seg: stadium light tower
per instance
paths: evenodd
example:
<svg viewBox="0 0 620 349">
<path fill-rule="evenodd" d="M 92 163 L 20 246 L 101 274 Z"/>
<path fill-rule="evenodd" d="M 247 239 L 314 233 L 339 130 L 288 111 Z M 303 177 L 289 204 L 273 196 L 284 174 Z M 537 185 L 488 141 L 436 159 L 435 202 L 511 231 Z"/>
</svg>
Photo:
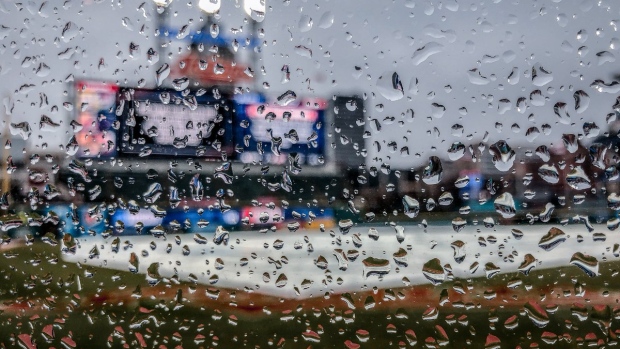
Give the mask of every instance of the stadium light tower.
<svg viewBox="0 0 620 349">
<path fill-rule="evenodd" d="M 221 6 L 221 0 L 200 0 L 198 4 L 198 7 L 204 12 L 210 15 L 212 15 L 218 12 Z M 162 1 L 164 0 L 160 0 L 158 1 Z"/>
<path fill-rule="evenodd" d="M 258 62 L 259 58 L 258 54 L 260 49 L 259 39 L 257 34 L 258 26 L 258 22 L 262 22 L 264 20 L 266 7 L 266 0 L 244 0 L 243 7 L 245 12 L 250 19 L 251 31 L 252 39 L 256 41 L 256 46 L 253 47 L 251 55 L 252 62 L 255 72 L 259 65 Z M 257 79 L 254 79 L 256 85 L 258 83 Z"/>
<path fill-rule="evenodd" d="M 156 5 L 157 6 L 166 7 L 173 1 L 171 0 L 153 0 L 153 1 Z"/>
<path fill-rule="evenodd" d="M 264 17 L 265 12 L 266 8 L 266 0 L 244 0 L 244 10 L 246 14 L 256 21 L 261 22 Z"/>
<path fill-rule="evenodd" d="M 164 60 L 167 58 L 164 55 L 166 51 L 164 48 L 166 45 L 164 34 L 161 30 L 165 27 L 167 19 L 168 13 L 168 7 L 172 2 L 174 0 L 152 0 L 156 7 L 156 26 L 158 32 L 157 39 L 157 52 L 159 56 L 159 59 Z"/>
</svg>

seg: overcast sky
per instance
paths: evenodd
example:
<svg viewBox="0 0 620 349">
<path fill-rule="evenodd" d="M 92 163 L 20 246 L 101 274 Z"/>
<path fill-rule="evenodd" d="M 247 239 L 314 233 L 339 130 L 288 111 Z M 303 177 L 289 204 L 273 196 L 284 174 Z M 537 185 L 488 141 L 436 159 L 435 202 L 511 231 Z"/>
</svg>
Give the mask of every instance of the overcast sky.
<svg viewBox="0 0 620 349">
<path fill-rule="evenodd" d="M 367 123 L 373 135 L 368 141 L 368 161 L 377 156 L 394 167 L 410 168 L 424 162 L 432 155 L 447 158 L 446 151 L 454 141 L 477 144 L 488 131 L 490 144 L 504 138 L 512 147 L 523 146 L 533 149 L 542 144 L 549 146 L 560 141 L 562 133 L 583 133 L 583 122 L 595 122 L 604 133 L 607 129 L 606 115 L 611 112 L 617 93 L 600 93 L 589 86 L 599 78 L 609 83 L 618 72 L 616 58 L 620 41 L 616 28 L 620 6 L 612 1 L 563 0 L 527 1 L 365 1 L 351 0 L 283 1 L 267 1 L 268 10 L 261 25 L 265 32 L 261 55 L 266 75 L 257 74 L 259 90 L 273 97 L 289 89 L 301 96 L 329 97 L 335 94 L 366 94 L 366 116 L 381 121 L 383 127 L 379 134 Z M 46 141 L 53 150 L 71 137 L 63 127 L 54 133 L 38 131 L 38 122 L 42 113 L 67 126 L 72 115 L 62 104 L 68 101 L 66 80 L 68 76 L 116 81 L 123 85 L 134 86 L 143 78 L 147 87 L 155 83 L 155 71 L 167 57 L 151 67 L 146 58 L 147 49 L 156 47 L 154 9 L 151 2 L 87 0 L 59 2 L 25 2 L 16 6 L 12 1 L 3 1 L 0 16 L 2 98 L 13 96 L 12 122 L 29 121 L 34 131 L 28 145 L 36 148 Z M 233 1 L 224 1 L 217 20 L 224 36 L 246 38 L 250 27 L 242 9 Z M 197 1 L 175 1 L 169 7 L 171 27 L 199 28 L 205 16 L 197 9 Z M 546 123 L 552 126 L 550 136 L 541 135 L 530 144 L 524 135 L 529 127 L 541 127 Z M 582 89 L 590 97 L 589 106 L 579 112 L 575 110 L 574 92 Z M 563 125 L 553 111 L 556 102 L 564 102 L 570 118 Z M 538 88 L 547 100 L 543 105 L 532 105 L 529 94 Z M 405 88 L 402 97 L 390 87 L 395 72 Z M 398 150 L 392 154 L 386 144 L 395 141 L 398 148 L 408 147 L 410 156 L 402 156 Z M 289 65 L 291 81 L 282 85 L 281 67 Z M 521 113 L 516 106 L 518 97 L 525 97 L 527 108 Z M 130 58 L 129 47 L 131 41 L 139 46 L 139 52 Z M 174 62 L 181 47 L 188 46 L 177 43 L 171 50 Z M 462 134 L 453 135 L 451 129 L 456 123 L 463 126 Z M 40 92 L 47 96 L 48 104 L 40 108 Z M 532 81 L 532 67 L 538 68 L 539 80 Z M 376 140 L 383 145 L 379 154 L 373 145 Z M 547 79 L 540 71 L 541 66 L 551 74 Z M 389 116 L 396 117 L 393 123 L 382 121 Z M 241 28 L 243 32 L 234 35 L 230 30 Z M 443 114 L 434 104 L 446 107 Z M 512 132 L 513 123 L 519 126 L 518 132 Z M 269 90 L 262 87 L 262 82 L 269 83 Z"/>
</svg>

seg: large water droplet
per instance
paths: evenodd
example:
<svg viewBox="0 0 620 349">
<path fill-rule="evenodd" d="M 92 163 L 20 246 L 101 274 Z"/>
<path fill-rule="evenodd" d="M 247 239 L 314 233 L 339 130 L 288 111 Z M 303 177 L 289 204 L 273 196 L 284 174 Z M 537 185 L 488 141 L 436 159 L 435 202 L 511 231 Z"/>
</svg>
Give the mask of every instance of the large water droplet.
<svg viewBox="0 0 620 349">
<path fill-rule="evenodd" d="M 565 124 L 567 125 L 571 123 L 571 118 L 566 109 L 567 105 L 566 103 L 562 102 L 557 102 L 554 106 L 554 112 L 558 119 L 558 120 L 561 124 Z"/>
<path fill-rule="evenodd" d="M 297 97 L 297 96 L 294 91 L 288 90 L 277 98 L 277 104 L 281 106 L 286 106 L 293 102 Z"/>
<path fill-rule="evenodd" d="M 379 93 L 389 101 L 393 101 L 400 100 L 404 95 L 404 91 L 402 83 L 397 73 L 395 72 L 386 72 L 381 76 L 379 77 L 376 84 L 378 89 Z"/>
<path fill-rule="evenodd" d="M 536 260 L 532 255 L 528 253 L 524 257 L 523 261 L 518 268 L 518 270 L 522 272 L 524 275 L 528 275 L 532 268 L 533 269 L 536 265 Z"/>
<path fill-rule="evenodd" d="M 438 258 L 434 258 L 425 263 L 422 270 L 423 275 L 434 285 L 438 285 L 445 281 L 446 277 L 446 272 L 441 264 L 441 262 Z"/>
<path fill-rule="evenodd" d="M 537 62 L 532 69 L 532 83 L 536 86 L 541 87 L 553 81 L 553 75 L 539 64 Z"/>
<path fill-rule="evenodd" d="M 579 90 L 574 93 L 575 107 L 575 109 L 577 113 L 581 113 L 585 111 L 588 107 L 590 102 L 590 98 L 588 94 L 584 91 L 583 90 Z"/>
<path fill-rule="evenodd" d="M 492 156 L 492 161 L 496 168 L 500 171 L 504 172 L 510 170 L 512 167 L 516 157 L 516 154 L 508 144 L 505 140 L 501 140 L 493 144 L 490 148 L 489 146 L 489 151 Z"/>
<path fill-rule="evenodd" d="M 318 26 L 323 29 L 325 29 L 329 28 L 333 25 L 334 21 L 334 16 L 331 11 L 328 11 L 323 14 L 319 20 L 319 22 Z"/>
<path fill-rule="evenodd" d="M 452 242 L 450 246 L 452 247 L 453 251 L 453 255 L 455 262 L 459 263 L 459 264 L 463 262 L 466 256 L 465 245 L 464 241 L 459 240 L 455 240 L 457 241 Z"/>
<path fill-rule="evenodd" d="M 501 214 L 503 218 L 510 218 L 514 217 L 516 213 L 515 204 L 512 194 L 505 192 L 496 198 L 494 202 L 494 207 L 497 212 Z"/>
<path fill-rule="evenodd" d="M 570 264 L 578 267 L 584 271 L 588 276 L 593 277 L 597 276 L 599 272 L 599 265 L 598 261 L 595 257 L 581 253 L 582 252 L 574 253 L 570 260 Z"/>
<path fill-rule="evenodd" d="M 368 257 L 362 261 L 363 265 L 363 275 L 365 279 L 371 275 L 377 275 L 381 276 L 389 273 L 391 269 L 389 262 L 389 260 L 385 259 L 381 259 L 372 257 Z"/>
<path fill-rule="evenodd" d="M 407 216 L 411 218 L 415 218 L 418 215 L 420 210 L 420 206 L 419 201 L 407 195 L 405 195 L 402 200 L 404 211 L 404 212 Z"/>
<path fill-rule="evenodd" d="M 538 246 L 546 251 L 551 251 L 561 243 L 566 241 L 566 234 L 561 230 L 553 226 L 539 241 Z"/>
<path fill-rule="evenodd" d="M 411 60 L 414 65 L 418 65 L 422 63 L 426 60 L 433 55 L 441 52 L 444 46 L 436 42 L 430 42 L 415 51 L 411 59 Z"/>
<path fill-rule="evenodd" d="M 301 33 L 302 32 L 307 32 L 312 29 L 313 23 L 313 21 L 311 17 L 307 15 L 302 15 L 298 23 L 298 27 Z"/>
<path fill-rule="evenodd" d="M 591 187 L 591 182 L 589 178 L 585 173 L 581 167 L 582 166 L 577 166 L 571 170 L 566 176 L 566 181 L 572 189 L 581 190 L 587 189 Z"/>
<path fill-rule="evenodd" d="M 529 301 L 524 307 L 525 313 L 536 326 L 541 328 L 546 326 L 550 322 L 549 317 L 547 313 L 541 305 L 533 301 Z"/>
<path fill-rule="evenodd" d="M 538 171 L 539 176 L 544 179 L 547 183 L 555 184 L 559 182 L 559 173 L 557 169 L 554 165 L 550 165 L 544 164 L 545 165 L 541 165 Z"/>
<path fill-rule="evenodd" d="M 437 184 L 441 181 L 443 173 L 443 168 L 440 159 L 436 156 L 429 157 L 429 161 L 428 165 L 424 168 L 422 180 L 427 184 Z"/>
</svg>

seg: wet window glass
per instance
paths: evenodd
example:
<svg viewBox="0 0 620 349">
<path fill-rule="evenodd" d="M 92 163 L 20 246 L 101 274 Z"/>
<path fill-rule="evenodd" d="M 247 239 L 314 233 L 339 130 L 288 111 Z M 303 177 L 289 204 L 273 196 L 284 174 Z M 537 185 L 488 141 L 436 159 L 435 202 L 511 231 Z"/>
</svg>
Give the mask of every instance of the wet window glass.
<svg viewBox="0 0 620 349">
<path fill-rule="evenodd" d="M 618 235 L 620 203 L 620 70 L 618 66 L 620 3 L 610 0 L 395 0 L 391 1 L 319 0 L 92 0 L 42 1 L 0 1 L 0 347 L 5 348 L 529 348 L 609 348 L 617 346 L 620 329 L 620 241 Z"/>
</svg>

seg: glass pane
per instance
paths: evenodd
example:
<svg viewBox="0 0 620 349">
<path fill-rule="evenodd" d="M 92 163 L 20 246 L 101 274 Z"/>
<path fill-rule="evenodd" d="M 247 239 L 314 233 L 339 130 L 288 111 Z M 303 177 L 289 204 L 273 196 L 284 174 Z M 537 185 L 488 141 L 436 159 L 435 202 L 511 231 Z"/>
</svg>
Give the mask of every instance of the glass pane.
<svg viewBox="0 0 620 349">
<path fill-rule="evenodd" d="M 460 347 L 481 348 L 610 347 L 617 346 L 620 242 L 616 238 L 620 211 L 618 150 L 620 77 L 617 70 L 619 4 L 612 1 L 421 1 L 159 0 L 149 1 L 54 1 L 0 2 L 1 153 L 0 158 L 0 322 L 1 347 L 54 348 L 261 348 Z"/>
</svg>

